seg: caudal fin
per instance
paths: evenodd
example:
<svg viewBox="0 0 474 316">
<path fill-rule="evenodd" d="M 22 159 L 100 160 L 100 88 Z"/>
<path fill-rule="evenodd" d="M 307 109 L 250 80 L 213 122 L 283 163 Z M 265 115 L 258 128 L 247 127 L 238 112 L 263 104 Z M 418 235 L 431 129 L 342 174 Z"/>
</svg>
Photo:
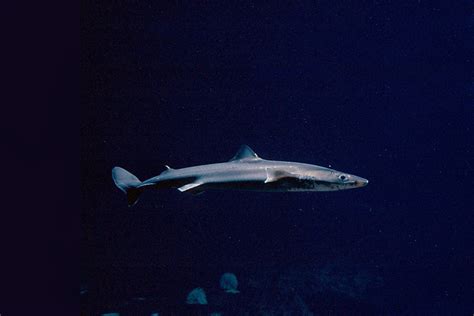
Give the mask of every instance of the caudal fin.
<svg viewBox="0 0 474 316">
<path fill-rule="evenodd" d="M 143 190 L 144 189 L 139 187 L 142 183 L 138 178 L 131 173 L 124 169 L 120 167 L 114 167 L 112 170 L 112 177 L 116 186 L 127 195 L 128 205 L 133 206 L 137 202 L 139 197 Z"/>
</svg>

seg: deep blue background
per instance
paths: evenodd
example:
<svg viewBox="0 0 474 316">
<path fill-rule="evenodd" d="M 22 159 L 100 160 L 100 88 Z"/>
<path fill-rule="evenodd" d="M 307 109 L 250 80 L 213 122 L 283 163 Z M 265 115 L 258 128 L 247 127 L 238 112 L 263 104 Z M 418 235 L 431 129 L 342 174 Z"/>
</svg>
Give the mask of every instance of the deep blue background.
<svg viewBox="0 0 474 316">
<path fill-rule="evenodd" d="M 473 158 L 472 12 L 466 6 L 420 1 L 400 2 L 337 2 L 301 1 L 276 4 L 206 4 L 191 1 L 168 4 L 137 2 L 83 2 L 82 7 L 81 98 L 82 282 L 102 289 L 97 301 L 147 292 L 181 301 L 181 290 L 211 282 L 228 269 L 242 275 L 257 267 L 336 262 L 368 270 L 385 281 L 377 296 L 368 295 L 365 299 L 387 311 L 473 312 Z M 109 170 L 118 164 L 144 179 L 158 174 L 166 163 L 175 168 L 229 160 L 243 143 L 248 144 L 263 158 L 313 163 L 360 175 L 371 181 L 367 188 L 331 193 L 290 193 L 208 192 L 196 198 L 173 191 L 146 192 L 136 207 L 127 209 L 125 198 L 112 183 Z"/>
<path fill-rule="evenodd" d="M 68 315 L 77 303 L 77 290 L 79 261 L 80 209 L 77 199 L 79 192 L 79 100 L 78 96 L 79 80 L 79 5 L 74 1 L 14 1 L 2 3 L 2 47 L 1 52 L 2 68 L 0 134 L 1 143 L 2 181 L 0 187 L 3 199 L 0 214 L 0 314 L 5 315 L 55 314 Z"/>
</svg>

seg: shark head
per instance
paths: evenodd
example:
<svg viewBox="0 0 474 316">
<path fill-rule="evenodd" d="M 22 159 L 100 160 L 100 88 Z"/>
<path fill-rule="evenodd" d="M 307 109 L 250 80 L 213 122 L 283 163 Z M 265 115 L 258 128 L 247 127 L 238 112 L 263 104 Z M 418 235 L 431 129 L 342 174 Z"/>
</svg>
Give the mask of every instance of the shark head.
<svg viewBox="0 0 474 316">
<path fill-rule="evenodd" d="M 337 190 L 341 190 L 357 188 L 363 187 L 368 184 L 368 180 L 358 176 L 343 172 L 332 170 L 324 176 L 324 180 L 322 183 L 318 183 L 320 186 L 325 187 L 324 186 L 328 187 L 328 191 Z"/>
<path fill-rule="evenodd" d="M 350 189 L 363 187 L 368 184 L 368 180 L 364 178 L 351 174 L 331 169 L 322 170 L 320 169 L 309 173 L 309 178 L 314 182 L 314 186 L 315 190 L 320 191 L 333 191 Z"/>
<path fill-rule="evenodd" d="M 296 168 L 296 170 L 292 170 L 293 180 L 298 183 L 293 183 L 295 190 L 316 191 L 334 191 L 350 189 L 363 187 L 368 184 L 368 180 L 358 176 L 344 172 L 313 165 L 301 165 Z"/>
</svg>

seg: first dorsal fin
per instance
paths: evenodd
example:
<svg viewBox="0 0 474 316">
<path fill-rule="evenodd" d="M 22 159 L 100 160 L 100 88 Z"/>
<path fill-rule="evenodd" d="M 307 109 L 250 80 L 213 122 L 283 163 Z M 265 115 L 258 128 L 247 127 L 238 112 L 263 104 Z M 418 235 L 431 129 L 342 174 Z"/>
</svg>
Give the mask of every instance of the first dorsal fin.
<svg viewBox="0 0 474 316">
<path fill-rule="evenodd" d="M 242 145 L 236 154 L 230 161 L 253 159 L 260 159 L 260 158 L 250 147 L 246 145 Z"/>
</svg>

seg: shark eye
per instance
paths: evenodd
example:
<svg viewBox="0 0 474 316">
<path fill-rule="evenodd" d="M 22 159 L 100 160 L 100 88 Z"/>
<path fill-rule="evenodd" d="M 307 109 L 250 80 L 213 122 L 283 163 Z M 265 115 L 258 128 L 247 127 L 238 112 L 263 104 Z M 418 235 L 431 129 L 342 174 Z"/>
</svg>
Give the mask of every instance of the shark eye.
<svg viewBox="0 0 474 316">
<path fill-rule="evenodd" d="M 340 174 L 339 179 L 343 181 L 347 179 L 347 176 L 343 175 L 341 175 Z"/>
</svg>

